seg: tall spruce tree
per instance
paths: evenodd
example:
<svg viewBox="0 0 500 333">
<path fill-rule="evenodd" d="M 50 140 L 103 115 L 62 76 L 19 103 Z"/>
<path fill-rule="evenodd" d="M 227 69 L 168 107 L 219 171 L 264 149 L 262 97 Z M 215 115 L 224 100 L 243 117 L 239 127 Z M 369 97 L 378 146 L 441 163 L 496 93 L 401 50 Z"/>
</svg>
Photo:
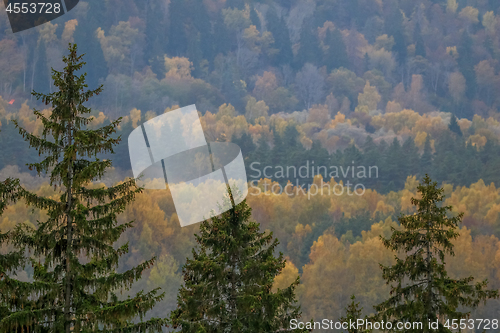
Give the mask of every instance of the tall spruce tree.
<svg viewBox="0 0 500 333">
<path fill-rule="evenodd" d="M 289 328 L 290 320 L 300 318 L 300 307 L 295 305 L 295 289 L 299 282 L 299 276 L 289 287 L 272 292 L 273 280 L 285 266 L 282 252 L 276 259 L 273 254 L 275 248 L 279 243 L 277 239 L 272 240 L 272 234 L 259 233 L 259 224 L 250 220 L 251 209 L 244 200 L 219 216 L 202 222 L 200 226 L 200 235 L 195 235 L 200 248 L 192 250 L 193 259 L 188 259 L 183 269 L 184 284 L 179 291 L 178 300 L 178 308 L 171 313 L 171 321 L 174 328 L 180 328 L 180 332 L 240 332 L 257 333 L 262 332 L 293 331 Z M 232 196 L 223 203 L 229 205 L 234 202 Z"/>
<path fill-rule="evenodd" d="M 351 301 L 345 309 L 346 313 L 345 317 L 340 317 L 340 322 L 349 324 L 353 323 L 358 323 L 358 320 L 364 320 L 366 323 L 369 319 L 365 316 L 363 319 L 361 315 L 363 308 L 359 308 L 359 302 L 356 302 L 356 299 L 354 295 L 351 296 Z M 369 333 L 373 331 L 372 329 L 364 327 L 365 328 L 358 328 L 358 326 L 354 327 L 349 325 L 347 331 L 349 333 Z"/>
<path fill-rule="evenodd" d="M 32 86 L 34 90 L 43 93 L 48 93 L 49 91 L 50 79 L 47 62 L 46 49 L 46 45 L 44 39 L 42 38 L 35 52 L 37 52 L 37 56 L 36 60 L 34 64 L 33 72 L 33 79 Z"/>
<path fill-rule="evenodd" d="M 169 16 L 170 26 L 168 30 L 169 53 L 174 56 L 180 56 L 185 54 L 187 49 L 187 37 L 185 21 L 186 21 L 186 13 L 190 12 L 187 7 L 184 0 L 171 0 L 169 7 Z"/>
<path fill-rule="evenodd" d="M 417 22 L 414 34 L 415 46 L 415 55 L 417 56 L 421 56 L 425 58 L 426 58 L 427 54 L 426 53 L 425 43 L 423 39 L 421 28 L 419 23 L 417 20 Z"/>
<path fill-rule="evenodd" d="M 349 58 L 347 54 L 346 46 L 343 39 L 342 34 L 339 29 L 335 29 L 332 31 L 328 29 L 326 34 L 325 41 L 328 47 L 325 56 L 325 62 L 327 65 L 328 71 L 330 72 L 334 69 L 341 67 L 349 68 L 350 63 Z"/>
<path fill-rule="evenodd" d="M 455 133 L 459 136 L 463 136 L 463 134 L 459 125 L 458 124 L 456 116 L 453 113 L 451 116 L 450 122 L 448 127 L 450 131 L 454 132 Z"/>
<path fill-rule="evenodd" d="M 423 153 L 420 158 L 420 165 L 421 175 L 425 174 L 426 173 L 430 173 L 433 160 L 433 156 L 431 144 L 429 135 L 427 135 L 426 140 L 424 146 Z"/>
<path fill-rule="evenodd" d="M 295 63 L 295 68 L 298 69 L 302 68 L 307 62 L 311 63 L 318 66 L 322 57 L 322 51 L 319 45 L 319 41 L 317 37 L 316 30 L 312 23 L 306 20 L 305 19 L 300 35 L 300 47 L 296 56 Z"/>
<path fill-rule="evenodd" d="M 498 298 L 498 290 L 487 290 L 487 280 L 471 284 L 475 280 L 472 276 L 460 279 L 454 279 L 448 276 L 445 264 L 445 255 L 454 256 L 453 245 L 452 241 L 457 238 L 459 234 L 456 229 L 461 221 L 463 213 L 451 218 L 447 216 L 453 207 L 440 205 L 444 197 L 442 189 L 426 175 L 417 188 L 421 198 L 412 198 L 411 202 L 418 210 L 413 214 L 398 218 L 403 230 L 393 230 L 393 234 L 389 239 L 381 238 L 385 247 L 400 254 L 404 253 L 402 258 L 396 256 L 396 264 L 392 266 L 381 266 L 383 273 L 383 277 L 391 287 L 391 297 L 375 307 L 378 319 L 393 323 L 393 328 L 389 332 L 397 331 L 396 322 L 419 322 L 423 324 L 423 328 L 405 329 L 405 332 L 453 332 L 445 325 L 451 326 L 451 319 L 466 319 L 471 312 L 461 312 L 459 307 L 472 308 L 478 307 L 479 303 L 490 298 Z M 429 322 L 433 323 L 439 320 L 438 328 L 429 328 Z"/>
<path fill-rule="evenodd" d="M 17 249 L 31 251 L 29 261 L 34 268 L 33 282 L 15 282 L 12 295 L 23 295 L 24 302 L 7 304 L 10 314 L 0 319 L 0 332 L 8 332 L 17 327 L 25 327 L 28 332 L 160 332 L 167 320 L 155 318 L 145 321 L 142 316 L 164 296 L 156 289 L 147 293 L 142 292 L 121 301 L 115 293 L 128 288 L 141 277 L 142 272 L 154 263 L 154 258 L 146 261 L 138 266 L 122 273 L 115 272 L 120 256 L 128 251 L 128 243 L 116 249 L 112 247 L 124 231 L 132 226 L 132 222 L 118 224 L 117 217 L 142 189 L 137 187 L 134 179 L 128 179 L 116 186 L 96 188 L 90 182 L 100 179 L 111 165 L 111 160 L 100 160 L 95 155 L 99 153 L 113 153 L 113 148 L 121 139 L 112 137 L 121 119 L 95 130 L 85 129 L 92 119 L 84 116 L 92 111 L 83 105 L 88 99 L 102 91 L 102 86 L 94 90 L 86 90 L 85 75 L 75 75 L 85 64 L 77 53 L 77 46 L 69 44 L 69 56 L 62 57 L 66 66 L 62 72 L 54 71 L 52 77 L 57 91 L 48 95 L 34 92 L 35 97 L 53 108 L 50 117 L 35 109 L 34 114 L 44 123 L 41 136 L 32 135 L 16 123 L 21 134 L 44 158 L 41 162 L 28 165 L 40 174 L 49 172 L 51 184 L 61 193 L 58 199 L 38 195 L 18 186 L 14 189 L 10 189 L 11 195 L 23 200 L 31 207 L 47 211 L 47 221 L 38 221 L 36 228 L 24 223 L 17 225 L 10 238 Z M 132 322 L 136 317 L 140 317 L 140 321 Z"/>
<path fill-rule="evenodd" d="M 257 29 L 257 30 L 261 31 L 261 24 L 260 19 L 254 6 L 252 4 L 250 11 L 250 18 L 252 25 L 255 25 Z"/>
<path fill-rule="evenodd" d="M 105 79 L 108 73 L 108 67 L 100 43 L 98 39 L 96 30 L 88 30 L 92 25 L 83 20 L 75 27 L 74 37 L 74 41 L 85 54 L 88 61 L 86 71 L 87 75 L 86 80 L 90 86 L 98 86 L 101 78 Z"/>
<path fill-rule="evenodd" d="M 404 20 L 403 14 L 399 8 L 398 2 L 395 0 L 390 0 L 385 3 L 389 12 L 387 19 L 385 21 L 385 29 L 388 35 L 394 37 L 394 45 L 392 51 L 395 52 L 397 60 L 400 66 L 406 62 L 407 54 L 407 50 L 406 37 L 404 33 L 405 29 L 403 24 Z"/>
<path fill-rule="evenodd" d="M 26 300 L 25 295 L 17 293 L 17 284 L 20 282 L 14 278 L 16 271 L 24 267 L 26 260 L 23 249 L 17 249 L 6 254 L 0 254 L 0 323 L 3 317 L 15 316 L 15 307 L 26 307 Z M 3 213 L 9 202 L 17 199 L 16 190 L 20 181 L 9 178 L 0 183 L 0 215 Z M 9 238 L 9 232 L 3 233 L 0 229 L 0 249 L 7 245 Z M 14 331 L 24 328 L 26 328 L 20 325 L 14 328 Z"/>
<path fill-rule="evenodd" d="M 475 60 L 474 57 L 474 41 L 472 37 L 467 30 L 464 30 L 461 37 L 460 42 L 457 48 L 458 54 L 459 55 L 457 59 L 458 67 L 460 71 L 463 75 L 466 80 L 466 89 L 465 93 L 468 99 L 472 99 L 476 94 L 477 82 L 474 67 Z"/>
<path fill-rule="evenodd" d="M 274 56 L 272 61 L 274 65 L 283 65 L 292 63 L 293 57 L 292 44 L 289 35 L 289 31 L 284 20 L 284 16 L 278 17 L 276 10 L 273 5 L 267 10 L 265 19 L 266 19 L 268 31 L 272 33 L 274 40 L 274 46 L 279 52 Z"/>
</svg>

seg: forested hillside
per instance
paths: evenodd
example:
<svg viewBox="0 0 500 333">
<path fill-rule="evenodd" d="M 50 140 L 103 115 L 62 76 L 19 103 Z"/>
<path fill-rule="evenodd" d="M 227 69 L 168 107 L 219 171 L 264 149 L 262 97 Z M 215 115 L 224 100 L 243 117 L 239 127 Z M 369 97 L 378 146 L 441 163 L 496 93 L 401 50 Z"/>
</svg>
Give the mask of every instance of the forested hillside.
<svg viewBox="0 0 500 333">
<path fill-rule="evenodd" d="M 61 71 L 68 43 L 76 43 L 80 52 L 85 53 L 87 84 L 92 89 L 103 83 L 103 92 L 87 103 L 95 119 L 87 128 L 93 129 L 123 117 L 113 137 L 123 136 L 114 153 L 98 156 L 112 161 L 114 170 L 102 180 L 108 187 L 132 175 L 126 139 L 131 131 L 155 116 L 195 103 L 208 142 L 225 141 L 240 145 L 250 185 L 248 200 L 253 219 L 280 241 L 278 248 L 287 258 L 287 266 L 275 282 L 275 288 L 287 287 L 299 274 L 302 280 L 296 291 L 305 319 L 340 318 L 353 293 L 364 309 L 363 314 L 374 313 L 373 306 L 383 300 L 389 292 L 378 266 L 394 264 L 394 254 L 385 248 L 378 236 L 389 237 L 399 215 L 416 212 L 409 199 L 417 195 L 417 184 L 426 173 L 444 187 L 445 204 L 453 206 L 453 214 L 465 212 L 453 259 L 447 260 L 447 269 L 453 279 L 473 275 L 479 280 L 488 278 L 490 288 L 500 289 L 500 19 L 500 1 L 493 0 L 87 0 L 62 17 L 38 27 L 13 35 L 2 3 L 0 17 L 0 178 L 16 177 L 37 194 L 57 198 L 57 192 L 24 165 L 44 158 L 33 151 L 14 127 L 15 120 L 32 134 L 41 135 L 44 126 L 31 109 L 38 108 L 47 117 L 53 110 L 32 97 L 31 92 L 52 93 L 51 67 Z M 184 263 L 196 244 L 193 234 L 199 231 L 198 225 L 181 228 L 169 191 L 145 190 L 118 219 L 123 222 L 135 220 L 135 227 L 126 231 L 119 242 L 130 241 L 130 252 L 120 260 L 120 269 L 127 270 L 156 255 L 159 259 L 130 292 L 160 287 L 167 293 L 164 301 L 150 312 L 158 317 L 173 309 Z M 44 211 L 27 209 L 22 201 L 8 207 L 0 218 L 0 231 L 12 230 L 18 222 L 36 223 L 47 216 Z M 332 187 L 348 181 L 365 189 L 360 195 L 311 194 L 311 185 Z M 500 302 L 490 301 L 473 312 L 475 318 L 498 318 Z M 348 167 L 375 170 L 371 175 L 351 171 L 343 173 Z M 33 278 L 32 267 L 19 273 L 24 281 Z M 307 175 L 282 172 L 306 166 Z M 290 189 L 292 195 L 271 189 Z"/>
<path fill-rule="evenodd" d="M 2 90 L 2 97 L 30 98 L 30 89 L 51 91 L 50 67 L 61 67 L 61 55 L 68 41 L 75 41 L 87 54 L 89 85 L 96 85 L 101 79 L 108 88 L 99 101 L 98 108 L 107 114 L 125 115 L 133 108 L 160 113 L 173 104 L 197 104 L 201 112 L 216 110 L 224 102 L 231 103 L 242 115 L 251 96 L 267 105 L 269 114 L 288 113 L 310 107 L 314 104 L 327 104 L 331 113 L 356 111 L 361 114 L 376 110 L 388 112 L 410 109 L 422 114 L 437 110 L 454 113 L 457 117 L 472 119 L 473 115 L 495 116 L 497 108 L 499 42 L 498 3 L 493 0 L 399 0 L 246 1 L 242 0 L 152 0 L 146 1 L 122 0 L 83 1 L 64 18 L 14 36 L 9 31 L 6 13 L 2 11 L 1 55 L 4 60 L 1 75 L 5 78 Z"/>
<path fill-rule="evenodd" d="M 498 4 L 494 1 L 332 1 L 180 1 L 111 1 L 82 2 L 61 21 L 55 21 L 19 34 L 9 33 L 7 18 L 3 10 L 0 55 L 2 59 L 1 145 L 5 152 L 24 151 L 26 147 L 16 135 L 8 119 L 19 118 L 33 131 L 37 126 L 30 108 L 36 104 L 29 92 L 33 89 L 40 92 L 51 92 L 50 68 L 61 69 L 61 55 L 68 42 L 75 41 L 86 55 L 89 87 L 104 83 L 105 91 L 92 102 L 97 124 L 120 116 L 125 117 L 122 132 L 123 137 L 144 121 L 173 108 L 195 103 L 204 117 L 208 141 L 227 140 L 240 144 L 247 158 L 247 171 L 252 162 L 300 166 L 301 161 L 315 159 L 317 163 L 368 163 L 379 166 L 380 179 L 368 181 L 368 185 L 384 192 L 401 188 L 407 176 L 432 171 L 434 179 L 467 186 L 479 179 L 499 184 L 495 171 L 499 132 L 497 91 L 500 87 L 498 59 L 500 55 Z M 0 160 L 0 167 L 12 164 L 23 165 L 32 158 L 29 153 L 13 155 L 7 152 Z M 124 170 L 130 169 L 126 147 L 122 147 L 115 158 L 115 166 Z M 430 143 L 420 165 L 398 151 L 415 156 L 424 154 L 427 139 Z M 455 159 L 465 154 L 475 157 L 466 159 L 468 163 L 456 163 Z"/>
</svg>

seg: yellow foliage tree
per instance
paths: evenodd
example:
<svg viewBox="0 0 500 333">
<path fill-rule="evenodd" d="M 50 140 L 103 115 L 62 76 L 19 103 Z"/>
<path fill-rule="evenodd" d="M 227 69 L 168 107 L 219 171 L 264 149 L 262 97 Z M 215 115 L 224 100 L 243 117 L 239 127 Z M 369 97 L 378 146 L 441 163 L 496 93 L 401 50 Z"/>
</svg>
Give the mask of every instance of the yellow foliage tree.
<svg viewBox="0 0 500 333">
<path fill-rule="evenodd" d="M 482 24 L 485 28 L 487 32 L 491 34 L 495 33 L 497 21 L 495 15 L 493 11 L 487 11 L 483 16 Z"/>
<path fill-rule="evenodd" d="M 479 10 L 471 6 L 467 6 L 460 11 L 459 16 L 461 19 L 465 21 L 467 25 L 479 23 L 478 14 L 479 16 Z"/>
<path fill-rule="evenodd" d="M 273 292 L 275 292 L 279 289 L 284 289 L 291 285 L 292 283 L 296 281 L 299 276 L 299 273 L 297 268 L 287 257 L 286 261 L 285 266 L 279 275 L 275 277 L 273 287 Z"/>
<path fill-rule="evenodd" d="M 61 37 L 62 41 L 66 44 L 75 42 L 73 40 L 73 34 L 78 24 L 78 20 L 77 19 L 68 20 L 65 24 L 64 30 Z"/>
<path fill-rule="evenodd" d="M 452 13 L 456 13 L 457 9 L 458 9 L 458 5 L 457 0 L 447 0 L 447 8 L 446 6 L 447 12 Z"/>
<path fill-rule="evenodd" d="M 276 89 L 278 88 L 277 80 L 275 74 L 269 71 L 264 71 L 263 76 L 258 76 L 254 88 L 253 93 L 255 97 L 261 100 L 266 100 L 269 95 Z"/>
<path fill-rule="evenodd" d="M 268 114 L 269 108 L 264 101 L 258 101 L 253 97 L 252 96 L 248 98 L 247 104 L 245 109 L 246 113 L 245 112 L 246 119 L 252 121 L 258 118 L 263 117 L 268 118 Z"/>
<path fill-rule="evenodd" d="M 164 59 L 165 63 L 165 67 L 167 72 L 166 74 L 166 78 L 183 79 L 191 79 L 191 72 L 193 68 L 193 64 L 189 60 L 188 58 L 182 57 L 178 57 L 168 58 L 166 55 Z"/>
<path fill-rule="evenodd" d="M 225 116 L 231 117 L 235 117 L 236 115 L 236 111 L 234 107 L 229 103 L 224 103 L 219 107 L 218 112 L 216 118 L 218 120 Z"/>
<path fill-rule="evenodd" d="M 364 86 L 363 93 L 358 94 L 358 105 L 354 111 L 361 112 L 365 112 L 378 109 L 376 108 L 381 99 L 381 97 L 376 87 L 375 86 L 371 86 L 369 81 L 366 81 L 365 88 Z"/>
</svg>

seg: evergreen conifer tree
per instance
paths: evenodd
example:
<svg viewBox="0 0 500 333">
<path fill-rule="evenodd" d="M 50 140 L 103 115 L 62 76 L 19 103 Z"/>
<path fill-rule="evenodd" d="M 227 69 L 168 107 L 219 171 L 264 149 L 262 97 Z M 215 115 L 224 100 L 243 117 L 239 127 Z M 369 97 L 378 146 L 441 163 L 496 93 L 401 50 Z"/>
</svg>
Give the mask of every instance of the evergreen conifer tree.
<svg viewBox="0 0 500 333">
<path fill-rule="evenodd" d="M 33 89 L 42 93 L 49 93 L 49 88 L 50 80 L 48 69 L 46 51 L 46 45 L 43 37 L 40 41 L 36 51 L 37 53 L 37 57 L 34 66 L 34 76 L 32 84 L 33 84 Z"/>
<path fill-rule="evenodd" d="M 458 54 L 459 55 L 457 61 L 459 70 L 463 75 L 466 80 L 466 96 L 470 99 L 474 98 L 476 91 L 477 82 L 474 67 L 475 60 L 474 57 L 474 42 L 470 34 L 465 29 L 461 37 L 460 43 L 457 48 Z"/>
<path fill-rule="evenodd" d="M 401 11 L 397 5 L 397 1 L 392 0 L 387 2 L 387 7 L 391 9 L 387 19 L 385 21 L 385 29 L 388 35 L 394 37 L 394 45 L 392 51 L 396 53 L 396 58 L 400 66 L 406 62 L 407 54 L 407 48 L 406 39 L 404 33 L 404 28 L 403 23 L 404 19 L 403 15 Z"/>
<path fill-rule="evenodd" d="M 6 254 L 0 254 L 0 319 L 15 315 L 15 308 L 21 306 L 26 306 L 26 299 L 22 294 L 18 294 L 16 288 L 18 281 L 12 277 L 15 273 L 15 271 L 24 267 L 26 261 L 24 255 L 24 251 L 21 249 L 17 249 Z M 0 183 L 0 215 L 2 214 L 10 201 L 18 199 L 15 190 L 19 184 L 19 180 L 9 178 Z M 6 246 L 9 238 L 9 233 L 2 233 L 0 229 L 0 247 Z M 18 330 L 26 327 L 24 326 L 20 325 L 14 328 Z"/>
<path fill-rule="evenodd" d="M 450 130 L 451 131 L 455 133 L 459 136 L 461 137 L 463 134 L 459 125 L 458 125 L 456 116 L 453 114 L 452 113 L 451 117 L 449 126 L 448 126 Z"/>
<path fill-rule="evenodd" d="M 271 150 L 269 145 L 265 137 L 261 136 L 257 142 L 257 148 L 254 153 L 254 159 L 257 160 L 262 161 L 261 164 L 264 165 L 270 165 L 264 163 L 270 163 L 271 157 Z"/>
<path fill-rule="evenodd" d="M 272 33 L 274 40 L 274 48 L 279 49 L 278 53 L 274 56 L 273 63 L 275 65 L 283 65 L 292 63 L 293 59 L 292 43 L 289 36 L 289 32 L 283 17 L 279 18 L 274 7 L 270 7 L 267 11 L 266 15 L 267 29 Z"/>
<path fill-rule="evenodd" d="M 404 185 L 406 175 L 403 168 L 405 161 L 401 145 L 398 139 L 394 137 L 393 141 L 389 147 L 385 157 L 386 159 L 386 163 L 385 170 L 387 170 L 386 179 L 389 183 L 393 183 L 394 187 L 389 190 L 396 190 L 402 188 Z"/>
<path fill-rule="evenodd" d="M 419 169 L 420 156 L 419 153 L 418 148 L 415 144 L 413 138 L 409 137 L 403 144 L 401 149 L 404 160 L 401 161 L 403 173 L 402 171 L 403 178 L 409 175 L 415 175 L 418 173 Z"/>
<path fill-rule="evenodd" d="M 200 34 L 200 50 L 202 53 L 203 58 L 211 62 L 216 55 L 214 48 L 214 42 L 212 32 L 212 25 L 210 20 L 210 16 L 207 10 L 203 0 L 193 0 L 192 5 L 193 25 Z"/>
<path fill-rule="evenodd" d="M 53 107 L 50 117 L 35 109 L 34 114 L 43 122 L 43 130 L 40 136 L 33 135 L 16 124 L 21 134 L 44 158 L 41 162 L 28 165 L 40 174 L 49 172 L 51 185 L 59 189 L 60 196 L 56 199 L 37 195 L 19 186 L 2 190 L 14 199 L 22 199 L 31 207 L 47 211 L 47 221 L 38 221 L 36 228 L 24 223 L 18 224 L 8 237 L 19 251 L 29 250 L 31 254 L 27 261 L 34 267 L 33 282 L 23 282 L 11 280 L 12 295 L 22 295 L 22 302 L 11 302 L 1 293 L 0 305 L 6 302 L 9 314 L 0 318 L 0 332 L 7 332 L 22 326 L 28 332 L 160 332 L 167 320 L 155 318 L 143 322 L 143 315 L 162 298 L 157 289 L 147 293 L 142 292 L 120 301 L 115 292 L 128 288 L 141 277 L 142 272 L 153 264 L 154 258 L 122 273 L 115 271 L 120 256 L 128 251 L 128 243 L 116 249 L 112 247 L 124 231 L 132 226 L 132 222 L 118 225 L 117 217 L 142 189 L 137 187 L 134 179 L 128 179 L 116 186 L 98 188 L 91 186 L 91 182 L 101 178 L 111 165 L 111 160 L 100 160 L 95 155 L 99 153 L 113 153 L 113 148 L 121 139 L 112 137 L 121 119 L 95 130 L 85 129 L 92 119 L 84 116 L 92 111 L 82 104 L 102 91 L 102 86 L 94 90 L 86 90 L 85 75 L 75 75 L 83 66 L 82 56 L 77 54 L 77 46 L 69 44 L 69 56 L 62 57 L 66 66 L 62 72 L 54 71 L 52 77 L 57 91 L 48 95 L 34 92 L 34 96 Z M 137 317 L 141 317 L 139 322 L 132 322 Z"/>
<path fill-rule="evenodd" d="M 347 54 L 346 46 L 343 39 L 342 34 L 339 29 L 334 29 L 333 31 L 327 30 L 325 41 L 329 49 L 326 52 L 326 62 L 329 73 L 334 69 L 341 67 L 349 68 L 350 63 L 349 58 Z"/>
<path fill-rule="evenodd" d="M 225 23 L 224 22 L 224 17 L 221 12 L 216 17 L 214 25 L 213 44 L 213 48 L 214 54 L 226 54 L 231 48 L 231 43 L 230 32 Z"/>
<path fill-rule="evenodd" d="M 319 41 L 317 37 L 316 31 L 313 26 L 311 22 L 304 22 L 300 35 L 300 47 L 297 54 L 295 61 L 295 68 L 298 69 L 302 68 L 306 63 L 311 63 L 317 66 L 322 58 L 322 51 L 319 45 Z"/>
<path fill-rule="evenodd" d="M 351 298 L 352 302 L 345 308 L 346 312 L 346 313 L 345 317 L 340 317 L 340 322 L 344 323 L 345 322 L 349 324 L 352 322 L 357 323 L 358 319 L 364 320 L 368 320 L 368 317 L 362 318 L 361 315 L 363 308 L 359 308 L 359 302 L 356 303 L 356 300 L 354 295 L 352 295 Z M 350 328 L 350 326 L 347 330 L 348 333 L 368 333 L 373 331 L 370 329 L 366 329 Z"/>
<path fill-rule="evenodd" d="M 424 147 L 423 153 L 420 159 L 420 169 L 422 173 L 420 174 L 428 173 L 432 170 L 431 169 L 433 159 L 433 155 L 430 140 L 429 135 L 428 135 L 425 142 Z"/>
<path fill-rule="evenodd" d="M 422 35 L 420 24 L 417 22 L 414 35 L 415 37 L 415 55 L 417 56 L 421 56 L 425 59 L 427 55 L 426 52 L 425 44 Z"/>
<path fill-rule="evenodd" d="M 172 0 L 169 6 L 169 16 L 170 26 L 168 31 L 169 53 L 174 56 L 181 56 L 185 55 L 187 48 L 187 37 L 185 21 L 186 21 L 186 15 L 189 11 L 186 7 L 185 0 Z"/>
<path fill-rule="evenodd" d="M 250 11 L 250 20 L 252 24 L 256 26 L 257 30 L 261 31 L 261 23 L 258 15 L 256 10 L 255 9 L 255 8 L 252 4 Z"/>
<path fill-rule="evenodd" d="M 282 253 L 276 258 L 273 254 L 275 248 L 279 243 L 277 239 L 272 240 L 272 234 L 259 233 L 259 224 L 250 220 L 251 209 L 244 200 L 219 216 L 202 222 L 200 226 L 200 235 L 195 235 L 199 248 L 192 251 L 193 259 L 188 259 L 183 269 L 184 284 L 179 291 L 178 300 L 178 308 L 171 313 L 171 321 L 174 328 L 180 328 L 180 332 L 243 332 L 254 333 L 265 332 L 290 331 L 290 320 L 300 317 L 300 307 L 295 305 L 295 289 L 299 282 L 299 276 L 290 287 L 272 292 L 273 280 L 286 265 Z M 222 204 L 227 205 L 234 202 L 232 195 Z M 292 330 L 298 332 L 303 330 Z"/>
<path fill-rule="evenodd" d="M 86 20 L 77 25 L 74 34 L 74 38 L 75 42 L 84 53 L 85 51 L 86 58 L 88 59 L 86 71 L 87 75 L 86 80 L 89 86 L 98 86 L 101 78 L 105 79 L 108 73 L 108 68 L 101 45 L 98 39 L 96 30 L 92 31 L 89 31 L 90 24 L 86 24 Z"/>
<path fill-rule="evenodd" d="M 391 297 L 374 307 L 377 311 L 377 318 L 393 324 L 393 328 L 385 330 L 390 332 L 397 331 L 396 322 L 423 323 L 421 328 L 414 327 L 410 329 L 405 328 L 405 332 L 451 332 L 451 319 L 466 319 L 471 312 L 461 312 L 459 307 L 476 308 L 480 302 L 492 298 L 498 298 L 498 290 L 486 290 L 487 280 L 471 284 L 475 280 L 472 276 L 461 279 L 454 279 L 448 276 L 445 266 L 445 255 L 454 256 L 453 245 L 452 241 L 458 237 L 457 226 L 461 221 L 463 213 L 451 218 L 447 216 L 452 207 L 440 205 L 444 197 L 442 189 L 426 175 L 418 187 L 420 198 L 412 198 L 411 201 L 417 210 L 414 214 L 402 216 L 398 219 L 403 230 L 393 229 L 393 234 L 389 239 L 381 238 L 385 247 L 397 253 L 404 253 L 403 257 L 396 257 L 396 264 L 392 266 L 381 266 L 383 273 L 383 277 L 391 287 Z M 439 320 L 438 328 L 429 328 L 429 322 L 434 323 Z"/>
</svg>

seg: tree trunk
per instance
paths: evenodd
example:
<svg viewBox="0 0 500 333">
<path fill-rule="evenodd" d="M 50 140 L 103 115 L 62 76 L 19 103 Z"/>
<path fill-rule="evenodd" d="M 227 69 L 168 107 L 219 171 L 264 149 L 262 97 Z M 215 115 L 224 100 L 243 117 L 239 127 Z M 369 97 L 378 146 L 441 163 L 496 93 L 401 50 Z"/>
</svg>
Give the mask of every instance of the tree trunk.
<svg viewBox="0 0 500 333">
<path fill-rule="evenodd" d="M 73 157 L 71 157 L 71 161 L 68 170 L 69 179 L 68 180 L 67 193 L 66 212 L 67 234 L 66 262 L 66 266 L 65 297 L 65 306 L 64 310 L 65 318 L 65 329 L 66 333 L 71 333 L 71 283 L 72 277 L 71 264 L 72 238 L 72 220 L 71 216 L 72 196 L 73 170 Z M 68 146 L 71 146 L 73 144 L 72 131 L 72 120 L 72 116 L 67 126 L 68 130 Z"/>
<path fill-rule="evenodd" d="M 427 239 L 427 243 L 426 247 L 427 255 L 426 262 L 428 271 L 427 274 L 427 298 L 426 315 L 428 320 L 432 315 L 432 300 L 433 302 L 432 287 L 433 282 L 432 279 L 432 273 L 431 264 L 432 258 L 431 247 L 432 245 L 430 239 Z M 428 236 L 429 235 L 432 221 L 428 221 L 427 224 L 427 228 L 426 232 Z M 429 209 L 427 209 L 427 213 L 429 214 Z"/>
<path fill-rule="evenodd" d="M 35 72 L 36 64 L 38 60 L 38 54 L 35 50 L 34 55 L 33 68 L 32 72 L 31 87 L 31 91 L 33 91 L 34 87 Z M 31 93 L 30 100 L 32 100 L 33 96 Z"/>
</svg>

